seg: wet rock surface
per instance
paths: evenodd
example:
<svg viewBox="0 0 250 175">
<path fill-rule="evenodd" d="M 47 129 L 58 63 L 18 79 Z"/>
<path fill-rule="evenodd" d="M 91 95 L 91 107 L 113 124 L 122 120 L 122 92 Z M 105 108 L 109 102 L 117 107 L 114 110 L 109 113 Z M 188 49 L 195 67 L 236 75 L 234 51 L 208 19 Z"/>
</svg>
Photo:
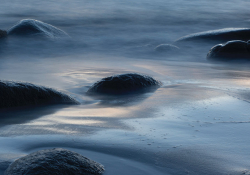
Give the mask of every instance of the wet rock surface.
<svg viewBox="0 0 250 175">
<path fill-rule="evenodd" d="M 168 53 L 173 54 L 178 53 L 180 52 L 180 48 L 174 45 L 170 44 L 161 44 L 157 46 L 156 46 L 154 50 L 160 53 Z"/>
<path fill-rule="evenodd" d="M 79 154 L 65 149 L 59 148 L 55 148 L 53 149 L 41 150 L 28 155 L 18 159 L 9 166 L 5 172 L 5 175 L 24 175 L 22 174 L 29 175 L 101 175 L 104 171 L 104 166 Z"/>
<path fill-rule="evenodd" d="M 123 95 L 129 93 L 136 93 L 138 92 L 150 90 L 150 88 L 156 88 L 160 86 L 161 84 L 162 83 L 156 80 L 151 77 L 134 73 L 129 73 L 131 74 L 124 74 L 116 75 L 104 78 L 93 85 L 90 88 L 87 92 L 87 94 L 92 95 L 97 94 L 118 95 Z"/>
<path fill-rule="evenodd" d="M 18 36 L 27 37 L 27 36 L 39 38 L 55 40 L 59 39 L 68 38 L 69 38 L 69 35 L 67 33 L 60 29 L 56 27 L 38 20 L 30 19 L 24 19 L 20 21 L 17 24 L 10 28 L 7 32 L 9 36 Z"/>
<path fill-rule="evenodd" d="M 237 40 L 248 41 L 250 38 L 250 29 L 248 28 L 225 28 L 223 29 L 213 30 L 196 33 L 185 36 L 180 38 L 173 43 L 178 46 L 179 46 L 191 41 L 203 41 L 215 43 L 221 42 L 225 42 L 233 40 Z"/>
<path fill-rule="evenodd" d="M 7 31 L 3 30 L 0 29 L 0 40 L 2 38 L 6 38 L 7 36 Z"/>
<path fill-rule="evenodd" d="M 248 42 L 237 40 L 233 40 L 235 41 L 230 41 L 224 44 L 219 44 L 211 48 L 211 49 L 207 55 L 207 59 L 212 60 L 224 61 L 237 60 L 241 59 L 250 60 L 250 44 L 248 40 Z"/>
<path fill-rule="evenodd" d="M 78 102 L 66 94 L 63 93 L 53 89 L 24 82 L 2 81 L 0 79 L 0 108 L 6 108 L 23 106 L 34 105 L 56 104 L 78 104 Z"/>
</svg>

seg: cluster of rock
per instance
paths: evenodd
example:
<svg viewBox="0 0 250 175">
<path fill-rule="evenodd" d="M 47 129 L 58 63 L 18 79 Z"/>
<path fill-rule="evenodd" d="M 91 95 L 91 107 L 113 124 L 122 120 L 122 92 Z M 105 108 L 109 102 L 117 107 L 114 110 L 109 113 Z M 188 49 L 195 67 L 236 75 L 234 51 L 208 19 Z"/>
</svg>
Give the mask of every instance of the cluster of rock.
<svg viewBox="0 0 250 175">
<path fill-rule="evenodd" d="M 42 150 L 28 155 L 17 160 L 10 165 L 5 172 L 5 175 L 20 175 L 24 174 L 29 175 L 74 175 L 101 175 L 104 171 L 104 166 L 81 155 L 71 151 L 57 148 L 57 149 Z M 51 88 L 40 86 L 25 82 L 4 81 L 0 80 L 0 109 L 6 109 L 14 107 L 57 104 L 80 104 L 75 99 L 66 94 Z M 95 95 L 99 94 L 106 95 L 122 95 L 132 93 L 145 92 L 153 88 L 158 88 L 162 83 L 156 80 L 151 77 L 134 73 L 130 73 L 128 74 L 115 75 L 113 76 L 104 78 L 91 86 L 87 92 L 88 95 Z M 67 33 L 51 25 L 35 20 L 27 19 L 21 21 L 7 31 L 0 30 L 0 38 L 15 37 L 31 37 L 55 40 L 69 37 Z M 155 49 L 158 50 L 165 50 L 167 49 L 175 51 L 178 47 L 165 45 Z"/>
<path fill-rule="evenodd" d="M 60 104 L 79 104 L 79 102 L 73 98 L 66 94 L 58 91 L 54 89 L 42 86 L 35 85 L 30 83 L 23 82 L 3 81 L 0 80 L 0 108 L 7 108 L 25 106 L 41 105 Z M 124 95 L 134 93 L 143 93 L 157 88 L 161 86 L 161 82 L 156 80 L 151 77 L 134 73 L 127 74 L 116 75 L 104 78 L 91 86 L 87 92 L 88 95 Z"/>
<path fill-rule="evenodd" d="M 104 166 L 89 159 L 77 153 L 62 149 L 51 149 L 49 150 L 42 150 L 21 158 L 12 163 L 5 172 L 5 175 L 19 175 L 23 174 L 32 175 L 43 175 L 41 174 L 53 175 L 57 174 L 64 175 L 69 174 L 76 175 L 98 175 L 104 173 Z M 180 50 L 193 48 L 189 45 L 205 43 L 211 48 L 207 55 L 207 59 L 224 61 L 242 59 L 250 60 L 250 29 L 240 28 L 229 28 L 198 33 L 185 36 L 177 40 L 172 44 L 162 44 L 154 48 L 155 52 L 166 53 L 180 53 Z M 0 108 L 7 108 L 23 106 L 57 104 L 78 104 L 79 102 L 68 95 L 53 89 L 24 82 L 2 81 L 0 79 Z M 139 93 L 160 87 L 163 84 L 151 77 L 134 73 L 124 74 L 116 75 L 104 78 L 92 85 L 87 92 L 88 95 L 125 95 L 133 93 Z M 0 38 L 13 37 L 32 37 L 54 40 L 69 38 L 69 35 L 65 32 L 49 24 L 40 21 L 29 19 L 21 20 L 21 21 L 7 31 L 0 30 Z M 225 44 L 218 44 L 219 42 Z"/>
<path fill-rule="evenodd" d="M 53 149 L 41 150 L 20 158 L 13 162 L 6 170 L 4 175 L 60 175 L 100 175 L 105 171 L 104 166 L 77 153 L 65 149 L 59 148 L 55 148 Z"/>
<path fill-rule="evenodd" d="M 195 49 L 199 47 L 204 47 L 206 51 L 210 49 L 207 59 L 220 60 L 248 59 L 249 59 L 249 53 L 244 51 L 245 46 L 238 41 L 247 42 L 250 38 L 250 28 L 226 28 L 224 29 L 214 30 L 197 33 L 192 34 L 182 37 L 174 42 L 173 44 L 161 44 L 155 47 L 154 50 L 159 53 L 168 54 L 176 54 L 187 53 L 186 51 L 192 49 L 195 53 Z M 62 30 L 56 27 L 38 20 L 30 19 L 25 19 L 20 21 L 15 25 L 6 31 L 0 29 L 0 38 L 15 37 L 19 37 L 40 38 L 53 41 L 70 38 L 68 34 Z M 223 52 L 230 49 L 233 49 L 227 54 Z M 223 54 L 218 53 L 220 47 Z M 227 44 L 220 44 L 225 43 Z M 231 51 L 234 50 L 235 52 Z"/>
<path fill-rule="evenodd" d="M 224 29 L 214 30 L 197 33 L 192 34 L 182 37 L 174 42 L 173 44 L 162 44 L 156 47 L 154 51 L 171 53 L 174 47 L 177 53 L 181 51 L 180 50 L 184 50 L 183 53 L 187 53 L 187 51 L 196 52 L 197 48 L 201 48 L 207 50 L 211 49 L 207 55 L 207 59 L 210 60 L 228 61 L 241 59 L 248 60 L 250 59 L 249 47 L 249 43 L 247 42 L 250 38 L 250 28 L 226 28 Z M 178 47 L 179 51 L 178 51 L 177 49 Z"/>
</svg>

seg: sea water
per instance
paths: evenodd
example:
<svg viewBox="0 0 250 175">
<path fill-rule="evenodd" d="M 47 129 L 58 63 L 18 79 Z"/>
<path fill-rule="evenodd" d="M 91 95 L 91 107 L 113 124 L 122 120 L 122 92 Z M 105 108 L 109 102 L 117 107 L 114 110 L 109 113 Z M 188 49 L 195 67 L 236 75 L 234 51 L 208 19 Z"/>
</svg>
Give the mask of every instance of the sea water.
<svg viewBox="0 0 250 175">
<path fill-rule="evenodd" d="M 23 81 L 54 88 L 62 91 L 77 99 L 82 104 L 74 106 L 57 106 L 30 108 L 22 110 L 0 111 L 0 169 L 2 174 L 9 164 L 18 158 L 38 150 L 56 147 L 60 147 L 75 151 L 94 160 L 103 164 L 106 168 L 105 175 L 126 174 L 174 174 L 198 174 L 240 174 L 247 173 L 250 165 L 249 131 L 250 117 L 249 110 L 250 91 L 249 86 L 250 72 L 248 64 L 240 62 L 230 63 L 213 63 L 206 60 L 207 51 L 192 54 L 188 51 L 181 55 L 160 54 L 154 51 L 155 47 L 161 44 L 171 44 L 180 37 L 197 32 L 225 28 L 246 28 L 250 26 L 249 9 L 250 2 L 245 0 L 214 1 L 194 0 L 187 1 L 183 0 L 170 1 L 156 0 L 133 1 L 101 0 L 88 1 L 84 0 L 59 1 L 47 0 L 42 1 L 34 0 L 14 0 L 10 1 L 2 0 L 0 7 L 0 14 L 1 18 L 0 29 L 7 30 L 22 19 L 36 19 L 53 25 L 67 32 L 71 37 L 70 41 L 59 43 L 44 43 L 24 38 L 17 40 L 8 39 L 7 44 L 1 48 L 0 61 L 0 72 L 1 80 Z M 86 92 L 91 85 L 102 78 L 112 75 L 132 72 L 150 75 L 164 84 L 154 92 L 104 100 L 87 96 Z"/>
</svg>

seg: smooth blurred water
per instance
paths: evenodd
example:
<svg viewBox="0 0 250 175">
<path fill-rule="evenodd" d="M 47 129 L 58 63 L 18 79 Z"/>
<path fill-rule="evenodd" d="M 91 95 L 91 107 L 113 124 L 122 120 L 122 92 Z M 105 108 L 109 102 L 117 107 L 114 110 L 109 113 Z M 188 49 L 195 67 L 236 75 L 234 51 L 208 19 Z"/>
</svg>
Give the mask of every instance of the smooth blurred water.
<svg viewBox="0 0 250 175">
<path fill-rule="evenodd" d="M 128 1 L 124 2 L 116 1 L 32 1 L 16 1 L 10 2 L 5 1 L 1 3 L 0 12 L 1 20 L 0 29 L 8 29 L 21 19 L 30 18 L 40 20 L 56 26 L 68 32 L 74 41 L 70 46 L 64 46 L 69 50 L 75 48 L 72 52 L 100 52 L 115 53 L 119 55 L 124 54 L 136 54 L 140 47 L 147 45 L 156 46 L 163 43 L 171 43 L 182 36 L 193 33 L 209 30 L 230 27 L 249 27 L 249 13 L 248 8 L 249 2 L 243 0 L 239 1 L 191 1 L 177 0 L 179 1 Z M 154 47 L 146 47 L 145 50 L 151 51 Z M 204 58 L 199 58 L 199 60 L 204 60 L 206 53 L 204 53 Z"/>
<path fill-rule="evenodd" d="M 8 39 L 0 54 L 0 78 L 6 80 L 25 81 L 59 89 L 71 95 L 82 103 L 78 106 L 56 106 L 4 112 L 0 112 L 0 172 L 3 172 L 14 159 L 36 150 L 52 147 L 63 147 L 74 150 L 92 157 L 106 166 L 107 174 L 111 175 L 117 173 L 114 162 L 125 169 L 121 173 L 128 174 L 200 174 L 240 174 L 249 168 L 249 146 L 248 136 L 250 92 L 249 88 L 250 72 L 248 64 L 239 62 L 230 64 L 217 64 L 206 61 L 207 51 L 194 54 L 188 52 L 181 55 L 158 54 L 154 50 L 155 46 L 162 44 L 170 44 L 179 38 L 192 33 L 231 27 L 237 28 L 248 27 L 250 22 L 249 1 L 243 0 L 231 0 L 227 1 L 215 0 L 185 0 L 167 1 L 160 0 L 128 1 L 73 0 L 69 1 L 65 0 L 58 1 L 18 0 L 7 1 L 3 0 L 0 5 L 1 29 L 6 30 L 22 19 L 30 18 L 40 20 L 55 26 L 65 31 L 72 37 L 70 41 L 51 43 L 28 39 Z M 163 86 L 153 93 L 131 96 L 109 100 L 101 100 L 88 97 L 85 93 L 92 84 L 104 77 L 112 75 L 131 72 L 141 73 L 149 75 L 163 82 Z"/>
</svg>

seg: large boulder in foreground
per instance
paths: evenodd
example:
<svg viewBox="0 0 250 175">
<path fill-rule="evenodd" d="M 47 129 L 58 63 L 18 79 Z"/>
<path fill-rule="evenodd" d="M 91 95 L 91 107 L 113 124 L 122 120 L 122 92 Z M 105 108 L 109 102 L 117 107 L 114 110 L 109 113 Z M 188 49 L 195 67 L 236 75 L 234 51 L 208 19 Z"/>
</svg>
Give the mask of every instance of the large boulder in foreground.
<svg viewBox="0 0 250 175">
<path fill-rule="evenodd" d="M 233 40 L 235 41 L 230 41 L 224 44 L 219 44 L 211 48 L 211 49 L 207 55 L 207 59 L 212 60 L 224 61 L 235 60 L 241 59 L 250 60 L 250 41 L 247 42 L 238 40 Z"/>
<path fill-rule="evenodd" d="M 116 75 L 104 78 L 93 85 L 90 88 L 87 92 L 87 93 L 91 95 L 98 94 L 117 95 L 121 95 L 129 93 L 134 93 L 142 91 L 147 90 L 150 88 L 153 88 L 158 87 L 162 84 L 160 82 L 156 80 L 151 77 L 134 73 L 130 73 L 128 74 L 124 74 Z"/>
<path fill-rule="evenodd" d="M 29 83 L 21 82 L 5 81 L 1 81 L 0 79 L 0 108 L 5 108 L 22 106 L 33 105 L 55 104 L 77 104 L 78 102 L 66 94 L 63 93 L 53 89 L 41 86 L 39 86 Z"/>
<path fill-rule="evenodd" d="M 191 34 L 180 38 L 173 43 L 177 46 L 180 46 L 186 44 L 190 42 L 198 42 L 198 43 L 202 41 L 207 42 L 215 43 L 225 42 L 233 40 L 237 40 L 248 41 L 250 38 L 250 29 L 248 28 L 223 28 L 225 29 L 213 30 L 202 32 Z"/>
<path fill-rule="evenodd" d="M 62 175 L 101 175 L 104 171 L 104 166 L 77 153 L 67 150 L 59 148 L 55 148 L 53 149 L 41 150 L 30 154 L 19 159 L 12 163 L 5 172 L 5 175 Z"/>
<path fill-rule="evenodd" d="M 9 37 L 10 36 L 16 36 L 29 37 L 33 37 L 54 40 L 69 38 L 69 35 L 65 32 L 58 28 L 49 24 L 45 23 L 44 22 L 32 19 L 26 19 L 19 21 L 17 24 L 12 27 L 7 31 Z"/>
</svg>

